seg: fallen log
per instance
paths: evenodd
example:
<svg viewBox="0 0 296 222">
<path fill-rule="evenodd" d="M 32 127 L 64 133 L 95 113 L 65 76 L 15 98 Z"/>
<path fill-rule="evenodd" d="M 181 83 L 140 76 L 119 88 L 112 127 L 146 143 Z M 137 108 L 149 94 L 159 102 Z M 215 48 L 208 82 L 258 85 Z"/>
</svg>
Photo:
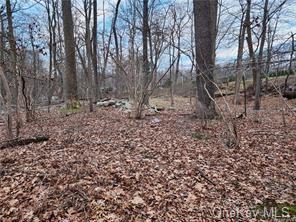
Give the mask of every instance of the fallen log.
<svg viewBox="0 0 296 222">
<path fill-rule="evenodd" d="M 36 137 L 21 139 L 16 139 L 8 141 L 2 142 L 4 143 L 0 143 L 0 150 L 8 148 L 12 148 L 12 147 L 28 145 L 32 143 L 38 143 L 50 140 L 48 136 L 34 136 Z"/>
<path fill-rule="evenodd" d="M 223 97 L 230 96 L 234 95 L 234 92 L 231 92 L 227 93 L 215 93 L 215 98 L 219 98 Z"/>
<path fill-rule="evenodd" d="M 295 99 L 296 99 L 296 91 L 287 91 L 283 93 L 283 97 L 287 98 L 288 100 Z"/>
</svg>

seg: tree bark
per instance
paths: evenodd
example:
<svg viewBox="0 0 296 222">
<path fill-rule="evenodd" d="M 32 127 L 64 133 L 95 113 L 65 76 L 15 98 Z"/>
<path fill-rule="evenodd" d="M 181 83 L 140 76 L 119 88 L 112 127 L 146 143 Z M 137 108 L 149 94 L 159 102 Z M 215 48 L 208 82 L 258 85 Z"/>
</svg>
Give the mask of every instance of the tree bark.
<svg viewBox="0 0 296 222">
<path fill-rule="evenodd" d="M 246 23 L 247 41 L 248 47 L 250 60 L 250 64 L 252 69 L 253 81 L 253 91 L 255 91 L 255 85 L 257 73 L 258 72 L 257 67 L 255 54 L 253 46 L 253 41 L 251 25 L 251 0 L 247 0 L 246 20 L 245 25 Z"/>
<path fill-rule="evenodd" d="M 6 0 L 7 19 L 8 21 L 8 39 L 10 47 L 11 53 L 11 63 L 12 71 L 14 75 L 15 84 L 15 88 L 16 108 L 16 137 L 18 137 L 20 133 L 20 129 L 22 124 L 20 113 L 20 91 L 21 80 L 20 76 L 17 71 L 17 54 L 16 43 L 14 35 L 13 23 L 12 18 L 12 12 L 10 0 Z"/>
<path fill-rule="evenodd" d="M 97 55 L 98 57 L 97 48 L 97 0 L 94 0 L 93 5 L 93 20 L 92 39 L 92 53 L 93 51 L 92 57 L 93 71 L 95 82 L 95 91 L 94 89 L 95 97 L 95 101 L 98 101 L 99 93 L 99 79 L 98 66 L 98 62 Z"/>
<path fill-rule="evenodd" d="M 11 148 L 17 146 L 22 146 L 27 145 L 33 143 L 38 143 L 50 140 L 48 136 L 37 136 L 35 137 L 24 139 L 18 139 L 7 141 L 1 144 L 0 145 L 0 150 L 8 148 Z"/>
<path fill-rule="evenodd" d="M 86 0 L 84 2 L 85 22 L 86 29 L 85 36 L 86 49 L 87 63 L 87 68 L 86 72 L 87 76 L 88 87 L 89 107 L 89 111 L 92 112 L 94 111 L 93 102 L 93 89 L 94 91 L 93 82 L 93 76 L 94 76 L 92 71 L 92 48 L 90 32 L 91 33 L 90 27 L 91 11 L 91 3 L 90 1 L 88 5 Z"/>
<path fill-rule="evenodd" d="M 68 109 L 69 108 L 75 108 L 78 100 L 77 82 L 76 75 L 76 68 L 75 47 L 75 43 L 73 29 L 73 22 L 71 4 L 71 0 L 66 0 L 68 1 L 63 0 L 62 3 L 63 25 L 64 32 L 65 50 L 65 54 L 66 58 L 65 59 L 66 63 L 65 82 L 64 80 L 65 86 L 65 96 Z"/>
<path fill-rule="evenodd" d="M 8 82 L 4 74 L 4 71 L 1 65 L 0 67 L 0 80 L 2 84 L 5 91 L 5 95 L 7 114 L 7 118 L 6 122 L 7 126 L 7 135 L 9 139 L 13 139 L 12 121 L 12 110 L 11 106 L 12 104 L 12 97 Z"/>
<path fill-rule="evenodd" d="M 291 75 L 292 75 L 294 71 L 293 70 L 293 62 L 295 47 L 295 42 L 294 42 L 295 40 L 294 35 L 296 34 L 292 33 L 291 38 L 291 51 L 290 56 L 289 69 L 288 74 L 285 79 L 284 89 L 284 93 L 285 95 L 288 85 L 288 80 L 290 76 Z"/>
<path fill-rule="evenodd" d="M 213 81 L 214 81 L 213 70 L 215 66 L 215 47 L 217 28 L 216 24 L 217 22 L 217 0 L 194 0 L 194 9 L 195 35 L 196 62 L 197 66 L 197 75 L 196 79 L 197 89 L 197 116 L 204 119 L 210 119 L 216 116 L 215 104 L 213 100 L 214 98 L 215 87 Z"/>
<path fill-rule="evenodd" d="M 149 0 L 143 0 L 143 24 L 142 31 L 143 51 L 143 75 L 144 79 L 143 92 L 143 99 L 144 104 L 148 104 L 149 102 L 149 98 L 148 93 L 147 93 L 150 81 L 150 75 L 149 70 L 150 70 L 149 66 L 148 53 L 148 47 L 149 27 L 149 4 L 148 6 Z"/>
<path fill-rule="evenodd" d="M 116 23 L 114 23 L 113 28 L 113 32 L 115 45 L 116 57 L 117 63 L 114 65 L 116 66 L 115 70 L 116 88 L 116 96 L 118 97 L 120 85 L 120 70 L 118 64 L 120 58 L 119 45 L 117 32 Z M 119 7 L 121 0 L 118 0 L 116 6 L 115 12 L 115 16 L 116 20 L 117 20 L 119 9 Z"/>
<path fill-rule="evenodd" d="M 237 105 L 240 103 L 240 99 L 239 97 L 241 81 L 243 76 L 243 63 L 242 65 L 243 60 L 243 56 L 245 37 L 246 28 L 245 23 L 245 16 L 244 12 L 243 12 L 241 20 L 240 29 L 239 40 L 238 49 L 237 60 L 237 64 L 236 68 L 237 72 L 235 85 L 234 104 Z"/>
<path fill-rule="evenodd" d="M 269 0 L 265 0 L 264 9 L 264 13 L 263 17 L 262 26 L 261 40 L 259 49 L 258 62 L 258 70 L 256 74 L 255 93 L 255 99 L 254 110 L 260 110 L 261 102 L 261 96 L 262 78 L 263 65 L 264 65 L 263 61 L 264 45 L 265 47 L 266 37 L 267 28 L 268 20 L 267 22 L 268 16 L 268 10 Z"/>
</svg>

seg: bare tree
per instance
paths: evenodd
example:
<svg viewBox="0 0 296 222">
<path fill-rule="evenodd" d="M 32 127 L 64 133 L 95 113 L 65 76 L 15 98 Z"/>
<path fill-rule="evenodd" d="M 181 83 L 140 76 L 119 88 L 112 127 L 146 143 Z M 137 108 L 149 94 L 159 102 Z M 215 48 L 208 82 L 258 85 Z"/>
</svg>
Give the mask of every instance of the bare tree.
<svg viewBox="0 0 296 222">
<path fill-rule="evenodd" d="M 148 93 L 149 81 L 150 72 L 148 54 L 148 47 L 149 27 L 149 0 L 143 0 L 143 13 L 142 34 L 142 42 L 143 46 L 142 51 L 142 64 L 143 82 L 140 93 L 137 98 L 134 102 L 134 112 L 133 117 L 137 119 L 138 119 L 142 118 L 143 106 L 149 102 L 149 97 Z"/>
<path fill-rule="evenodd" d="M 196 58 L 197 70 L 197 111 L 197 115 L 201 118 L 212 118 L 216 115 L 215 104 L 213 100 L 214 96 L 215 88 L 213 81 L 214 81 L 213 70 L 215 66 L 215 47 L 217 28 L 216 24 L 217 22 L 217 0 L 194 0 L 194 9 L 195 35 Z"/>
<path fill-rule="evenodd" d="M 101 76 L 103 85 L 105 88 L 106 70 L 107 68 L 110 51 L 110 49 L 113 33 L 114 35 L 114 27 L 116 27 L 117 20 L 118 16 L 119 7 L 121 2 L 121 0 L 117 0 L 114 16 L 112 20 L 112 22 L 109 35 L 107 44 L 106 49 L 104 46 L 103 49 L 104 53 L 102 54 L 104 55 L 103 62 L 102 71 Z M 103 42 L 105 43 L 105 15 L 104 4 L 104 0 L 103 2 Z M 117 39 L 117 37 L 115 36 L 116 38 L 114 39 Z M 116 31 L 115 34 L 116 35 Z"/>
<path fill-rule="evenodd" d="M 84 4 L 85 22 L 85 29 L 86 27 L 85 36 L 86 49 L 87 59 L 87 78 L 89 89 L 88 88 L 89 100 L 89 104 L 90 112 L 93 112 L 94 108 L 93 107 L 93 89 L 94 91 L 93 82 L 93 77 L 94 77 L 92 68 L 92 53 L 91 36 L 90 23 L 91 19 L 92 5 L 91 1 L 85 0 L 84 0 Z"/>
<path fill-rule="evenodd" d="M 5 95 L 4 97 L 6 105 L 7 115 L 6 121 L 7 129 L 7 134 L 9 140 L 13 139 L 13 135 L 12 120 L 12 96 L 7 79 L 6 78 L 2 67 L 0 64 L 0 81 L 3 86 Z"/>
<path fill-rule="evenodd" d="M 240 1 L 242 14 L 240 22 L 239 39 L 238 45 L 237 64 L 236 68 L 237 72 L 235 85 L 234 104 L 239 104 L 239 97 L 241 81 L 243 77 L 243 58 L 244 46 L 246 29 L 245 20 L 245 13 L 244 6 Z"/>
<path fill-rule="evenodd" d="M 65 92 L 67 107 L 70 108 L 74 108 L 77 106 L 78 96 L 77 88 L 76 69 L 75 47 L 75 43 L 73 29 L 73 22 L 71 4 L 71 0 L 67 0 L 69 1 L 62 1 L 63 24 L 64 28 L 65 51 L 66 59 L 65 58 L 66 63 L 65 84 Z"/>
<path fill-rule="evenodd" d="M 295 35 L 293 32 L 291 35 L 291 48 L 290 59 L 289 66 L 288 75 L 286 77 L 284 87 L 284 93 L 286 92 L 288 85 L 288 80 L 291 74 L 292 75 L 294 73 L 293 68 L 293 63 L 295 48 Z"/>
<path fill-rule="evenodd" d="M 260 110 L 261 102 L 261 94 L 262 80 L 261 75 L 262 77 L 263 65 L 264 65 L 263 60 L 264 47 L 266 42 L 266 37 L 268 21 L 268 12 L 269 0 L 265 0 L 264 7 L 263 19 L 262 24 L 261 40 L 260 42 L 258 60 L 258 70 L 256 74 L 255 93 L 255 102 L 254 109 L 256 110 Z"/>
<path fill-rule="evenodd" d="M 92 57 L 93 71 L 95 83 L 95 88 L 94 92 L 95 96 L 95 101 L 99 100 L 98 99 L 99 93 L 99 82 L 98 63 L 98 51 L 97 46 L 98 48 L 97 41 L 98 41 L 97 34 L 97 0 L 94 0 L 93 3 L 93 19 L 92 38 Z"/>
<path fill-rule="evenodd" d="M 247 0 L 246 19 L 245 25 L 246 25 L 247 38 L 248 50 L 249 50 L 250 64 L 252 69 L 253 81 L 253 89 L 255 89 L 255 86 L 256 78 L 258 74 L 257 66 L 256 62 L 256 58 L 253 43 L 252 29 L 251 24 L 252 26 L 251 19 L 251 0 Z"/>
<path fill-rule="evenodd" d="M 17 54 L 16 41 L 14 36 L 14 32 L 12 16 L 12 10 L 10 0 L 6 0 L 7 19 L 8 21 L 8 32 L 7 34 L 10 47 L 11 69 L 14 75 L 15 83 L 15 88 L 16 108 L 16 137 L 19 137 L 20 131 L 20 130 L 22 123 L 20 113 L 20 95 L 21 91 L 20 87 L 21 83 L 21 78 L 17 70 Z"/>
</svg>

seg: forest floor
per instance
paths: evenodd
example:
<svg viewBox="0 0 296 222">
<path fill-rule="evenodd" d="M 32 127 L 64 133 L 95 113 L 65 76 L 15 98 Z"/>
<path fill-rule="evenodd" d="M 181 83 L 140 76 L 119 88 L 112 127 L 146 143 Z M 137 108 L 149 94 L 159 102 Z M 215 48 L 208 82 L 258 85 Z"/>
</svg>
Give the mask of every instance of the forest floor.
<svg viewBox="0 0 296 222">
<path fill-rule="evenodd" d="M 50 135 L 50 141 L 0 150 L 0 221 L 191 221 L 260 221 L 259 216 L 267 221 L 278 215 L 269 214 L 264 218 L 262 209 L 273 206 L 285 208 L 280 216 L 296 216 L 296 135 L 295 100 L 287 101 L 295 113 L 286 109 L 284 114 L 286 124 L 284 124 L 282 109 L 286 107 L 279 97 L 264 96 L 262 103 L 262 111 L 254 113 L 250 104 L 247 117 L 236 120 L 239 139 L 239 146 L 235 148 L 228 148 L 225 142 L 227 138 L 227 127 L 221 119 L 209 121 L 206 127 L 202 127 L 202 122 L 191 117 L 192 110 L 186 99 L 176 99 L 177 109 L 164 111 L 154 116 L 147 116 L 142 120 L 133 120 L 116 108 L 97 108 L 95 113 L 79 113 L 67 115 L 56 110 L 49 114 L 45 112 L 39 112 L 38 121 L 24 126 L 21 133 L 24 138 L 38 134 Z M 3 137 L 4 127 L 0 128 L 0 141 Z M 221 98 L 222 110 L 226 109 Z M 159 98 L 153 103 L 162 103 Z M 251 216 L 249 209 L 255 210 Z M 290 218 L 285 221 L 294 221 Z M 162 104 L 169 103 L 164 100 Z"/>
</svg>

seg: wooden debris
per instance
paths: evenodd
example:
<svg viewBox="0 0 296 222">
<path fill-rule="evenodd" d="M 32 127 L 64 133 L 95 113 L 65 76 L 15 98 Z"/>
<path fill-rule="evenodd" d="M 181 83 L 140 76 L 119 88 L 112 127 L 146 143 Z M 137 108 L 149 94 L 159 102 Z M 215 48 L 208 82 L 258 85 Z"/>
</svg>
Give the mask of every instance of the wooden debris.
<svg viewBox="0 0 296 222">
<path fill-rule="evenodd" d="M 18 146 L 22 146 L 27 145 L 33 143 L 38 143 L 50 140 L 48 136 L 34 136 L 36 137 L 21 139 L 13 139 L 15 140 L 6 141 L 0 144 L 0 150 L 3 149 L 10 148 Z"/>
</svg>

